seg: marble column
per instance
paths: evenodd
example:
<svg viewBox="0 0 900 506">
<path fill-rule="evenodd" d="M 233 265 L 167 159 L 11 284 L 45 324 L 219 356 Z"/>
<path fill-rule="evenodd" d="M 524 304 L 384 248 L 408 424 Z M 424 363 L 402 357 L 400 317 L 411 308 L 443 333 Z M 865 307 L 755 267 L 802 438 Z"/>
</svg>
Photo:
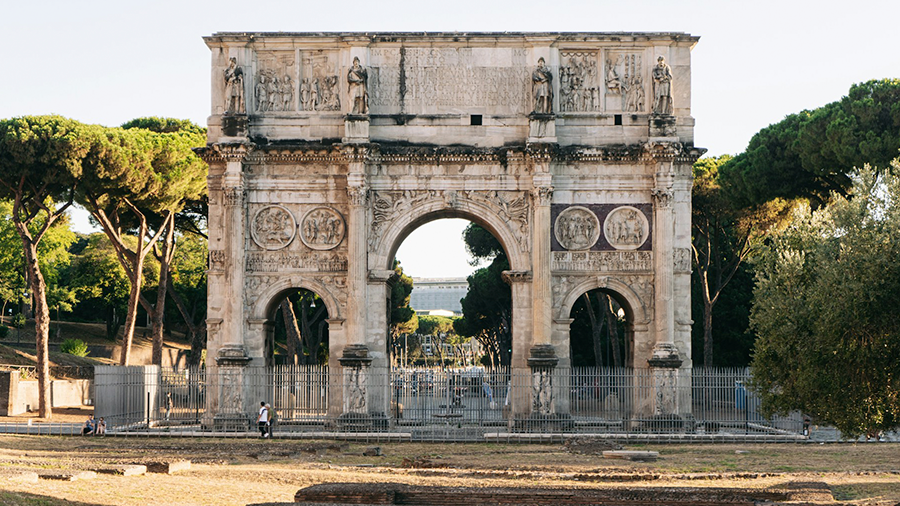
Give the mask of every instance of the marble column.
<svg viewBox="0 0 900 506">
<path fill-rule="evenodd" d="M 341 424 L 365 424 L 368 416 L 367 369 L 372 361 L 366 341 L 367 239 L 366 234 L 366 208 L 368 193 L 365 170 L 366 150 L 361 147 L 347 146 L 344 153 L 350 161 L 347 188 L 349 211 L 347 231 L 348 247 L 348 280 L 347 284 L 348 296 L 345 343 L 339 362 L 343 369 L 342 406 Z"/>
<path fill-rule="evenodd" d="M 648 364 L 652 370 L 653 382 L 653 391 L 650 402 L 653 415 L 673 415 L 679 412 L 677 389 L 677 372 L 683 361 L 675 344 L 674 256 L 675 225 L 673 206 L 674 193 L 673 188 L 674 176 L 672 160 L 660 160 L 656 176 L 656 186 L 652 191 L 655 206 L 654 231 L 653 243 L 655 267 L 655 328 L 656 340 Z"/>
</svg>

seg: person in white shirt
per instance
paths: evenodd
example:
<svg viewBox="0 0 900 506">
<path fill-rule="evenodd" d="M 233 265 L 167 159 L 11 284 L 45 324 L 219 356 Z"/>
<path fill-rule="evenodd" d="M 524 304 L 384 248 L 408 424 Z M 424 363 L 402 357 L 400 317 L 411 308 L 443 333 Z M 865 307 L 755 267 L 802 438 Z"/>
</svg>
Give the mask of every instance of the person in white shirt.
<svg viewBox="0 0 900 506">
<path fill-rule="evenodd" d="M 258 428 L 260 432 L 260 437 L 264 438 L 268 437 L 268 417 L 269 413 L 265 401 L 262 401 L 257 420 Z"/>
</svg>

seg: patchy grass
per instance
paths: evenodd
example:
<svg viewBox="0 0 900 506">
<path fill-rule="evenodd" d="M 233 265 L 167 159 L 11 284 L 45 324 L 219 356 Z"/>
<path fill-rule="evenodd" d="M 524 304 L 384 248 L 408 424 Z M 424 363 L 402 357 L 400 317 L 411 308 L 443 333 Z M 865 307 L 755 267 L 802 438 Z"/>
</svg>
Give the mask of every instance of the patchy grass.
<svg viewBox="0 0 900 506">
<path fill-rule="evenodd" d="M 373 483 L 394 482 L 420 485 L 579 488 L 628 487 L 707 487 L 772 488 L 798 481 L 826 482 L 840 500 L 884 505 L 900 502 L 900 473 L 900 449 L 897 444 L 665 445 L 641 445 L 640 449 L 660 451 L 660 461 L 649 463 L 608 460 L 596 455 L 569 453 L 563 445 L 499 444 L 376 443 L 297 440 L 114 437 L 100 438 L 31 436 L 0 436 L 0 462 L 35 468 L 88 468 L 96 464 L 133 463 L 187 458 L 193 461 L 192 470 L 172 476 L 152 474 L 138 477 L 101 475 L 94 480 L 79 482 L 41 481 L 38 487 L 0 477 L 0 504 L 166 505 L 175 503 L 189 505 L 236 505 L 272 501 L 290 501 L 298 489 L 318 483 L 341 482 Z M 381 446 L 384 457 L 365 457 L 361 452 L 371 445 Z M 777 473 L 757 478 L 739 478 L 735 473 Z"/>
</svg>

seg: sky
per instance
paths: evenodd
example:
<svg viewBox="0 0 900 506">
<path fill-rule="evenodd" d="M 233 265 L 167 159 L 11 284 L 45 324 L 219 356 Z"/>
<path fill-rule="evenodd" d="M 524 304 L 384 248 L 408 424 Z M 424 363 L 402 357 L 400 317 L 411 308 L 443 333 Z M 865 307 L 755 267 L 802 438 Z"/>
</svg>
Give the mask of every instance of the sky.
<svg viewBox="0 0 900 506">
<path fill-rule="evenodd" d="M 0 79 L 0 118 L 56 113 L 84 122 L 115 126 L 142 115 L 186 118 L 204 126 L 210 111 L 210 54 L 201 37 L 224 31 L 461 31 L 502 31 L 683 32 L 702 37 L 692 53 L 692 115 L 695 119 L 695 146 L 708 148 L 708 155 L 735 154 L 743 150 L 754 133 L 794 112 L 818 107 L 844 97 L 852 84 L 873 79 L 900 78 L 900 45 L 896 37 L 900 2 L 889 0 L 821 1 L 645 0 L 557 0 L 551 1 L 509 0 L 299 1 L 230 1 L 204 2 L 159 0 L 152 2 L 69 0 L 1 1 L 0 32 L 5 38 L 2 60 L 5 71 Z M 464 276 L 471 272 L 460 236 L 465 221 L 440 219 L 412 232 L 397 254 L 408 273 L 418 277 Z M 76 227 L 87 228 L 84 215 L 75 218 Z"/>
</svg>

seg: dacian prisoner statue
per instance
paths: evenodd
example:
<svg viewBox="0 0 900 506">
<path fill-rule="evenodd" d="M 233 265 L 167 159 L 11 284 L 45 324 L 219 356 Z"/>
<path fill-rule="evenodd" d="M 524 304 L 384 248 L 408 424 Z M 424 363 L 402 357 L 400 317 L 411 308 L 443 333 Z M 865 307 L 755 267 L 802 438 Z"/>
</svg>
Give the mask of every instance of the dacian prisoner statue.
<svg viewBox="0 0 900 506">
<path fill-rule="evenodd" d="M 504 400 L 504 418 L 514 429 L 522 419 L 564 424 L 572 412 L 565 371 L 572 366 L 570 331 L 572 308 L 589 290 L 603 290 L 623 308 L 629 367 L 646 371 L 654 380 L 646 395 L 630 400 L 644 416 L 683 414 L 690 410 L 689 389 L 676 389 L 676 372 L 691 371 L 690 246 L 692 164 L 704 151 L 695 147 L 689 92 L 673 94 L 673 83 L 691 83 L 691 51 L 699 38 L 683 33 L 223 33 L 205 37 L 214 65 L 207 147 L 198 150 L 209 164 L 208 369 L 212 378 L 204 423 L 245 425 L 256 414 L 258 400 L 272 398 L 274 374 L 249 372 L 274 367 L 275 315 L 284 299 L 302 289 L 313 292 L 327 318 L 327 367 L 333 378 L 327 392 L 327 423 L 361 430 L 389 426 L 399 415 L 392 405 L 388 301 L 395 276 L 392 263 L 400 243 L 418 226 L 441 218 L 463 218 L 481 225 L 500 241 L 510 263 L 502 278 L 511 285 L 510 373 L 527 379 L 528 388 L 514 388 Z M 645 100 L 644 82 L 654 87 Z"/>
</svg>

